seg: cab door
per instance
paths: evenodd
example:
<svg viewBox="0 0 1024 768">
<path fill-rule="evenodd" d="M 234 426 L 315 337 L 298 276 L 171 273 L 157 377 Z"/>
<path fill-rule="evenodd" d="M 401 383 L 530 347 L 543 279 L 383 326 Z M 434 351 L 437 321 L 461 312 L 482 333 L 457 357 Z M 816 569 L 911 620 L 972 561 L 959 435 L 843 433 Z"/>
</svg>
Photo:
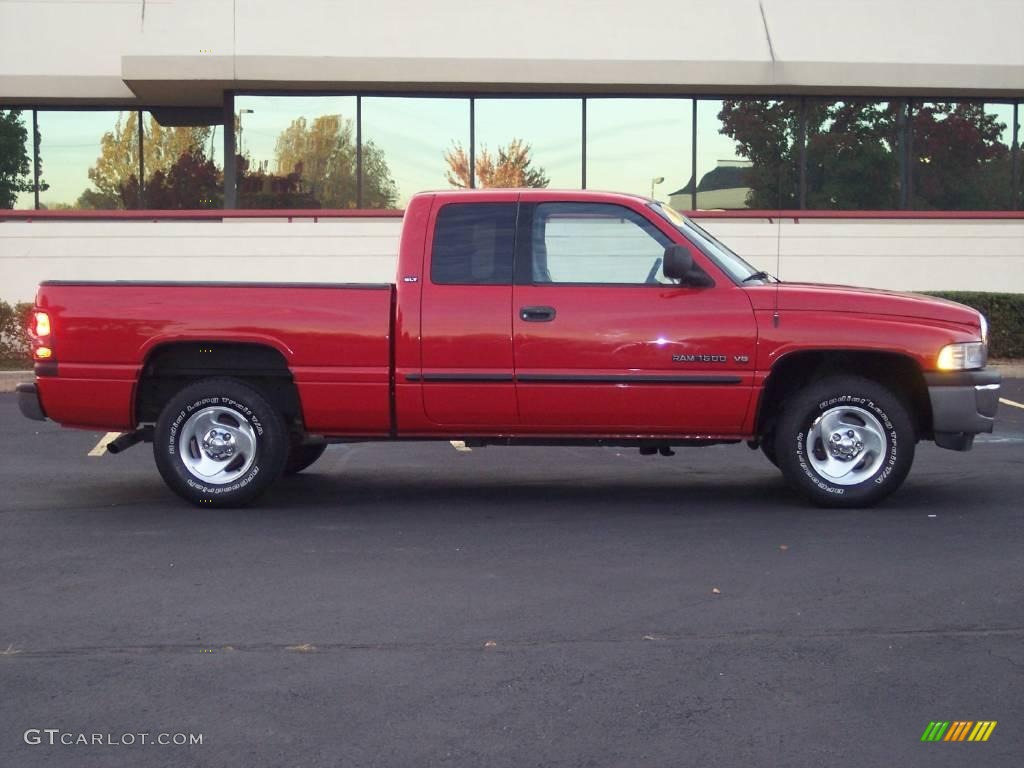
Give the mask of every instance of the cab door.
<svg viewBox="0 0 1024 768">
<path fill-rule="evenodd" d="M 431 422 L 448 427 L 465 426 L 470 432 L 486 432 L 518 425 L 517 403 L 513 378 L 512 315 L 512 285 L 517 193 L 488 193 L 484 202 L 436 201 L 429 230 L 434 233 L 429 253 L 430 265 L 421 302 L 421 369 L 418 376 L 422 389 L 425 413 Z"/>
<path fill-rule="evenodd" d="M 708 265 L 703 255 L 690 245 L 696 264 L 703 265 L 715 284 L 700 287 L 679 285 L 662 275 L 663 250 L 674 240 L 638 211 L 622 205 L 582 202 L 526 203 L 520 207 L 516 283 L 513 294 L 517 396 L 523 429 L 546 433 L 667 434 L 733 434 L 740 430 L 752 392 L 756 329 L 752 308 L 744 291 Z"/>
</svg>

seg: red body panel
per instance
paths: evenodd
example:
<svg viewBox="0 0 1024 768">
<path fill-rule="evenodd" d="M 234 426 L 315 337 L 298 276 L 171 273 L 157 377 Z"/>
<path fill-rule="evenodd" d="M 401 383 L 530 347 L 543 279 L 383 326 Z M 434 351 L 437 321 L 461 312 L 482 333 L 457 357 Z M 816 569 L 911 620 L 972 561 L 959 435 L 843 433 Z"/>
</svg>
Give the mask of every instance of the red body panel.
<svg viewBox="0 0 1024 768">
<path fill-rule="evenodd" d="M 670 286 L 515 286 L 515 306 L 550 305 L 558 312 L 553 323 L 532 323 L 515 316 L 515 357 L 521 421 L 531 431 L 558 432 L 573 429 L 593 433 L 632 431 L 653 434 L 678 434 L 682 425 L 686 432 L 736 433 L 740 430 L 750 397 L 757 336 L 753 312 L 744 292 L 731 284 L 703 290 Z M 726 383 L 699 383 L 704 376 L 737 379 Z M 563 380 L 548 384 L 544 380 L 564 376 Z M 713 357 L 715 361 L 700 361 L 701 356 Z"/>
<path fill-rule="evenodd" d="M 758 398 L 774 364 L 793 352 L 816 349 L 879 350 L 903 355 L 930 371 L 943 345 L 979 338 L 978 313 L 960 305 L 913 295 L 830 286 L 788 285 L 738 285 L 636 197 L 603 193 L 541 190 L 486 190 L 415 195 L 405 213 L 396 282 L 393 286 L 338 286 L 167 284 L 43 284 L 36 304 L 50 313 L 56 374 L 38 376 L 39 395 L 48 417 L 68 426 L 123 430 L 134 428 L 136 385 L 149 355 L 167 343 L 231 341 L 267 345 L 284 356 L 298 390 L 304 422 L 309 432 L 340 436 L 383 436 L 741 437 L 753 435 Z M 637 211 L 670 239 L 689 248 L 696 264 L 712 277 L 715 286 L 699 288 L 666 285 L 434 285 L 430 279 L 431 242 L 437 210 L 448 201 L 516 202 L 582 201 L 612 203 Z M 528 322 L 518 315 L 522 306 L 550 306 L 558 310 L 553 322 Z"/>
<path fill-rule="evenodd" d="M 956 303 L 919 295 L 855 288 L 801 284 L 748 287 L 747 291 L 758 318 L 760 338 L 757 370 L 769 370 L 780 357 L 795 351 L 815 349 L 871 350 L 898 353 L 914 360 L 923 371 L 933 369 L 938 351 L 947 344 L 978 339 L 980 331 L 978 312 Z M 777 326 L 771 319 L 778 312 Z"/>
<path fill-rule="evenodd" d="M 432 376 L 485 374 L 497 377 L 508 377 L 506 381 L 466 382 L 422 381 L 426 417 L 433 425 L 474 430 L 503 430 L 518 423 L 512 339 L 512 285 L 442 285 L 431 282 L 429 264 L 424 263 L 421 320 L 421 345 L 422 373 L 424 377 Z M 519 196 L 518 192 L 488 192 L 481 197 L 490 203 L 515 203 Z M 427 231 L 432 232 L 441 206 L 434 202 Z"/>
<path fill-rule="evenodd" d="M 126 429 L 133 425 L 134 385 L 149 354 L 164 344 L 186 341 L 230 341 L 262 344 L 278 350 L 287 361 L 299 390 L 305 423 L 310 430 L 386 434 L 390 425 L 390 288 L 276 287 L 135 284 L 85 285 L 43 285 L 36 304 L 51 314 L 57 377 L 40 377 L 42 400 L 50 418 L 68 425 Z M 86 409 L 74 403 L 91 403 Z"/>
</svg>

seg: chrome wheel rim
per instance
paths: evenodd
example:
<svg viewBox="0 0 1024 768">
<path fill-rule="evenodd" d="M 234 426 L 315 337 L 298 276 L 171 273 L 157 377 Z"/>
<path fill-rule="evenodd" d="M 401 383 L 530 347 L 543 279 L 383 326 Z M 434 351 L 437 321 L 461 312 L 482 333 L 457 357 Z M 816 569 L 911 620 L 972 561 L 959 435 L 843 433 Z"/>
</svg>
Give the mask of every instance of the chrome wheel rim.
<svg viewBox="0 0 1024 768">
<path fill-rule="evenodd" d="M 192 476 L 205 483 L 216 485 L 228 484 L 244 475 L 251 467 L 255 459 L 257 443 L 256 434 L 250 422 L 239 411 L 223 406 L 213 406 L 201 410 L 192 415 L 182 427 L 178 443 L 179 455 L 185 467 Z"/>
<path fill-rule="evenodd" d="M 879 469 L 885 458 L 888 445 L 886 433 L 877 417 L 865 409 L 854 406 L 839 406 L 826 411 L 814 421 L 807 433 L 807 452 L 809 463 L 820 477 L 830 483 L 843 486 L 855 485 L 868 479 Z"/>
</svg>

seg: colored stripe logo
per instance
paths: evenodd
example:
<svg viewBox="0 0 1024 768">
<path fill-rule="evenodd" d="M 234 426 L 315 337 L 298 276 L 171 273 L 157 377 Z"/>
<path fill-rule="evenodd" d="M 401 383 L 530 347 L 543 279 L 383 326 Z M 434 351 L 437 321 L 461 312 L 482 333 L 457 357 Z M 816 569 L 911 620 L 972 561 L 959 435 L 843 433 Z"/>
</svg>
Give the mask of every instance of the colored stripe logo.
<svg viewBox="0 0 1024 768">
<path fill-rule="evenodd" d="M 953 742 L 974 741 L 988 741 L 998 721 L 931 721 L 920 738 L 921 742 L 955 741 Z"/>
</svg>

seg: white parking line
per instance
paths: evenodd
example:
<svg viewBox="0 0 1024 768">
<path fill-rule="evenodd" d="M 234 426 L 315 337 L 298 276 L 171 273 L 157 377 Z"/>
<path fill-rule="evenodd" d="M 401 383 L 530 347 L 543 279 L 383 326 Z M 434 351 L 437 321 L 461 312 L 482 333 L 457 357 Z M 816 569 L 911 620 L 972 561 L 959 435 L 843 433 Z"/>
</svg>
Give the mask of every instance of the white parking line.
<svg viewBox="0 0 1024 768">
<path fill-rule="evenodd" d="M 1024 409 L 1024 404 L 1008 399 L 1004 398 L 1000 398 L 999 402 L 1003 404 L 1012 406 L 1018 408 Z"/>
<path fill-rule="evenodd" d="M 106 452 L 106 448 L 108 444 L 118 437 L 122 433 L 116 432 L 108 432 L 102 437 L 96 445 L 87 455 L 91 457 L 102 457 Z"/>
<path fill-rule="evenodd" d="M 455 450 L 459 452 L 472 452 L 472 448 L 467 447 L 464 441 L 453 440 L 449 442 Z"/>
</svg>

